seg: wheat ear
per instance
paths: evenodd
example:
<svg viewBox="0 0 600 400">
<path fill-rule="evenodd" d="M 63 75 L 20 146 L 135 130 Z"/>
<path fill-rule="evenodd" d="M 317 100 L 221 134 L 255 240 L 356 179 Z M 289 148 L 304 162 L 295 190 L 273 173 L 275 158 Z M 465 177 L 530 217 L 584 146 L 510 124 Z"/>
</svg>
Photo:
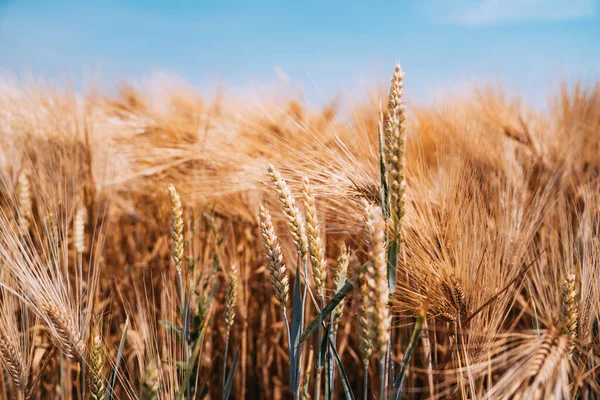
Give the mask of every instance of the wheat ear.
<svg viewBox="0 0 600 400">
<path fill-rule="evenodd" d="M 85 350 L 85 346 L 80 333 L 70 315 L 66 315 L 53 305 L 48 304 L 42 307 L 42 309 L 49 323 L 51 335 L 59 349 L 68 357 L 76 361 L 80 360 L 83 355 Z"/>
<path fill-rule="evenodd" d="M 184 256 L 184 237 L 183 232 L 184 226 L 183 209 L 180 197 L 177 191 L 173 185 L 169 185 L 168 190 L 171 205 L 172 221 L 172 227 L 171 225 L 173 243 L 172 252 L 172 256 L 177 273 L 181 275 L 182 267 L 182 263 Z"/>
<path fill-rule="evenodd" d="M 309 252 L 313 275 L 318 295 L 322 297 L 327 274 L 323 243 L 321 237 L 316 207 L 316 203 L 313 190 L 309 178 L 305 176 L 302 181 L 303 185 L 303 195 L 306 220 L 306 230 L 308 241 Z"/>
<path fill-rule="evenodd" d="M 236 265 L 233 264 L 230 271 L 228 275 L 228 279 L 225 300 L 225 310 L 224 314 L 226 330 L 226 335 L 229 335 L 230 330 L 234 322 L 235 316 L 235 307 L 237 302 L 238 290 L 239 271 Z"/>
<path fill-rule="evenodd" d="M 260 205 L 259 210 L 259 219 L 260 231 L 262 238 L 265 255 L 268 262 L 267 267 L 270 273 L 270 279 L 275 292 L 275 298 L 279 301 L 281 306 L 285 308 L 289 295 L 289 281 L 286 272 L 286 268 L 283 262 L 283 257 L 279 241 L 275 233 L 274 228 L 270 214 L 267 209 Z"/>
<path fill-rule="evenodd" d="M 77 253 L 80 254 L 84 253 L 85 249 L 85 223 L 87 216 L 87 209 L 82 206 L 77 209 L 75 217 L 74 226 L 74 246 Z"/>
<path fill-rule="evenodd" d="M 106 390 L 104 371 L 105 359 L 103 351 L 102 339 L 99 333 L 96 333 L 93 338 L 92 343 L 89 360 L 90 378 L 90 399 L 96 400 L 100 400 L 104 398 Z"/>
<path fill-rule="evenodd" d="M 308 246 L 304 221 L 300 212 L 300 211 L 296 205 L 295 199 L 287 183 L 280 173 L 272 164 L 268 164 L 267 170 L 278 197 L 281 203 L 284 212 L 288 221 L 294 243 L 299 254 L 304 261 L 308 251 Z"/>
<path fill-rule="evenodd" d="M 338 257 L 333 280 L 334 287 L 334 291 L 337 292 L 344 283 L 348 268 L 350 259 L 348 251 L 346 245 L 342 244 L 340 249 L 340 253 Z M 336 308 L 334 312 L 334 319 L 336 326 L 341 318 L 345 307 L 345 302 L 343 298 Z"/>
<path fill-rule="evenodd" d="M 370 292 L 365 277 L 366 273 L 359 264 L 356 264 L 356 268 L 354 271 L 355 280 L 354 281 L 354 289 L 358 292 L 359 308 L 358 312 L 359 334 L 360 349 L 362 357 L 363 364 L 368 365 L 370 357 L 372 353 L 372 341 L 370 325 L 370 314 L 372 313 L 371 296 L 369 296 Z"/>
<path fill-rule="evenodd" d="M 22 170 L 18 177 L 17 196 L 18 217 L 17 215 L 19 231 L 24 236 L 29 230 L 32 214 L 32 204 L 29 172 L 25 170 Z"/>
<path fill-rule="evenodd" d="M 29 370 L 26 361 L 26 357 L 20 350 L 18 345 L 12 341 L 15 340 L 8 336 L 2 335 L 0 337 L 0 356 L 4 366 L 15 386 L 19 391 L 24 392 L 27 388 L 29 374 Z"/>
<path fill-rule="evenodd" d="M 140 400 L 158 400 L 159 396 L 160 382 L 160 371 L 156 365 L 156 362 L 152 361 L 146 365 L 144 377 L 143 375 L 142 380 L 142 386 L 141 391 Z"/>
<path fill-rule="evenodd" d="M 541 398 L 540 390 L 544 384 L 548 383 L 550 379 L 555 373 L 561 361 L 569 352 L 570 341 L 568 336 L 562 335 L 557 329 L 551 328 L 548 332 L 543 335 L 541 345 L 533 358 L 528 372 L 530 385 L 524 389 L 530 393 L 525 398 Z"/>
<path fill-rule="evenodd" d="M 406 145 L 405 106 L 403 99 L 403 82 L 404 74 L 399 64 L 397 64 L 391 80 L 391 84 L 388 101 L 388 111 L 386 117 L 384 128 L 386 148 L 386 158 L 388 170 L 390 207 L 394 231 L 397 240 L 399 240 L 402 219 L 405 212 L 405 189 L 406 185 L 405 176 L 405 149 Z"/>
<path fill-rule="evenodd" d="M 49 247 L 49 252 L 57 244 L 59 236 L 58 227 L 54 213 L 48 212 L 44 220 L 47 238 L 47 243 Z"/>
<path fill-rule="evenodd" d="M 564 326 L 564 331 L 571 339 L 573 342 L 577 337 L 578 313 L 576 299 L 576 287 L 575 289 L 576 278 L 574 274 L 569 274 L 564 278 L 562 286 L 562 312 L 561 319 Z M 570 352 L 573 352 L 574 346 L 570 346 Z"/>
<path fill-rule="evenodd" d="M 389 287 L 387 283 L 387 271 L 385 237 L 385 222 L 383 219 L 381 207 L 375 207 L 365 204 L 365 219 L 366 225 L 369 235 L 369 257 L 370 261 L 367 265 L 365 278 L 369 291 L 368 295 L 373 299 L 369 302 L 371 306 L 368 315 L 370 320 L 369 325 L 374 348 L 379 359 L 380 360 L 384 359 L 387 351 L 390 338 L 390 332 L 391 323 L 388 305 L 389 299 Z"/>
</svg>

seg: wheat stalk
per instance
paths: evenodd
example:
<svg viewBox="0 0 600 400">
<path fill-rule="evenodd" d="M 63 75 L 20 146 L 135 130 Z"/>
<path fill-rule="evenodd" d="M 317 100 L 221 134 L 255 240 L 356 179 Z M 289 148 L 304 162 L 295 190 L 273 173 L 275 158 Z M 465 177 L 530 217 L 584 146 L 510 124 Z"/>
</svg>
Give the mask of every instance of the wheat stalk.
<svg viewBox="0 0 600 400">
<path fill-rule="evenodd" d="M 183 329 L 182 333 L 184 345 L 185 368 L 186 374 L 190 364 L 189 321 L 188 302 L 189 296 L 186 296 L 186 287 L 183 276 L 182 267 L 183 260 L 185 256 L 184 251 L 184 227 L 183 208 L 179 194 L 172 184 L 168 186 L 168 194 L 170 199 L 172 219 L 171 232 L 172 230 L 172 256 L 175 266 L 178 279 L 181 304 L 181 318 Z M 190 379 L 184 379 L 184 393 L 190 394 L 191 389 Z"/>
<path fill-rule="evenodd" d="M 87 210 L 84 206 L 79 206 L 76 212 L 74 223 L 74 245 L 76 253 L 78 271 L 79 301 L 80 307 L 83 307 L 84 298 L 83 265 L 83 253 L 85 250 L 85 220 L 87 216 Z M 85 394 L 86 379 L 85 375 L 86 365 L 86 361 L 83 356 L 80 363 L 80 369 L 81 373 L 80 377 L 81 381 L 81 397 L 84 398 Z M 84 316 L 82 312 L 81 314 L 80 327 L 84 328 Z"/>
</svg>

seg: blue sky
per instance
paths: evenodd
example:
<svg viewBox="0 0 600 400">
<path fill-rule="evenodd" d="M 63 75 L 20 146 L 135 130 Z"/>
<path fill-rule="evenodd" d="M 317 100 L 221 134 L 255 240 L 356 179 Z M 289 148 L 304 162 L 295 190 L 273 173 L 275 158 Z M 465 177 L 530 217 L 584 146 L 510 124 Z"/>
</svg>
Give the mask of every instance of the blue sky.
<svg viewBox="0 0 600 400">
<path fill-rule="evenodd" d="M 364 88 L 386 81 L 398 59 L 407 73 L 406 91 L 409 98 L 420 101 L 463 90 L 474 82 L 502 82 L 507 89 L 534 99 L 543 96 L 555 81 L 562 79 L 587 81 L 600 77 L 600 0 L 413 0 L 386 2 L 362 1 L 169 1 L 22 1 L 0 0 L 0 69 L 21 74 L 28 71 L 47 78 L 85 81 L 93 77 L 108 87 L 119 78 L 139 80 L 161 71 L 181 77 L 202 91 L 220 84 L 254 92 L 270 87 L 285 74 L 294 85 L 303 87 L 310 101 L 322 103 L 341 93 L 352 96 L 364 96 Z"/>
</svg>

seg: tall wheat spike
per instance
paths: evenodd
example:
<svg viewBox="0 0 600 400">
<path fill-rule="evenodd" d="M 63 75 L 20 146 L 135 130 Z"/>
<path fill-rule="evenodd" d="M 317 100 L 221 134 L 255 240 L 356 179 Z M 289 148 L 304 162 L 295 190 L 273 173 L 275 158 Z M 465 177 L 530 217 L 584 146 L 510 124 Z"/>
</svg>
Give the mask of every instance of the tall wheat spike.
<svg viewBox="0 0 600 400">
<path fill-rule="evenodd" d="M 405 190 L 406 186 L 405 171 L 406 162 L 405 157 L 406 140 L 405 107 L 403 96 L 403 82 L 404 74 L 399 63 L 395 68 L 391 81 L 388 102 L 388 110 L 384 126 L 387 165 L 389 188 L 389 193 L 390 207 L 394 231 L 395 235 L 401 234 L 401 225 L 405 210 Z M 400 240 L 398 236 L 395 239 Z"/>
</svg>

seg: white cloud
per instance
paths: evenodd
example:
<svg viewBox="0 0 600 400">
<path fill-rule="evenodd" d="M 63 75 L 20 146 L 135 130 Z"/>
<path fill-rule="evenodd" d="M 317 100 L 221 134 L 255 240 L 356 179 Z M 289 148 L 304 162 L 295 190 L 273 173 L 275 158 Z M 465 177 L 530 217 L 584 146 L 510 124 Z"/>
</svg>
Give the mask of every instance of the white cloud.
<svg viewBox="0 0 600 400">
<path fill-rule="evenodd" d="M 470 25 L 481 25 L 535 21 L 560 21 L 582 19 L 594 17 L 596 13 L 596 0 L 483 0 L 481 1 L 464 3 L 460 10 L 450 14 L 448 22 Z"/>
</svg>

